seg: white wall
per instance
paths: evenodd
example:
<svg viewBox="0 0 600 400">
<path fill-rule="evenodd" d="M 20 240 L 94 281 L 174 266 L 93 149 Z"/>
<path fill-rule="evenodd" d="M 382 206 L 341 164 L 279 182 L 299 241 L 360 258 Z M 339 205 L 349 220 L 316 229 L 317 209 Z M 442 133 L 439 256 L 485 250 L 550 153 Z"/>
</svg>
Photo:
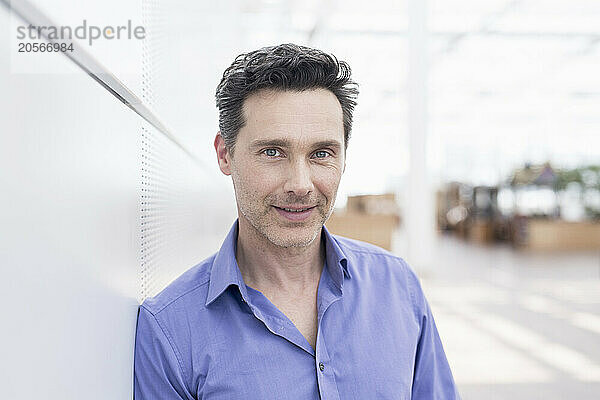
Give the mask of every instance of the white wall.
<svg viewBox="0 0 600 400">
<path fill-rule="evenodd" d="M 144 297 L 155 294 L 176 276 L 216 250 L 234 219 L 233 197 L 227 179 L 201 166 L 61 54 L 44 54 L 26 75 L 10 72 L 10 38 L 4 33 L 0 38 L 0 238 L 0 301 L 3 305 L 0 354 L 0 399 L 12 400 L 37 398 L 54 399 L 128 399 L 132 398 L 133 350 L 137 307 Z M 0 7 L 0 27 L 10 26 L 6 7 Z M 151 87 L 153 83 L 142 80 L 140 64 L 140 87 Z"/>
</svg>

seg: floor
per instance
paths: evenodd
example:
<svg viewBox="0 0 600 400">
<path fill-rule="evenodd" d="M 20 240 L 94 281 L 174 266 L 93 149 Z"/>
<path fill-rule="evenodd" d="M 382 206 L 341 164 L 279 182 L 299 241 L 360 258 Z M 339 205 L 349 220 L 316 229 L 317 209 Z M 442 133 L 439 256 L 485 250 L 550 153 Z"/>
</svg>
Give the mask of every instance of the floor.
<svg viewBox="0 0 600 400">
<path fill-rule="evenodd" d="M 568 253 L 537 253 L 513 250 L 510 246 L 484 246 L 465 242 L 450 236 L 440 236 L 435 244 L 435 258 L 440 263 L 427 271 L 419 271 L 424 289 L 431 306 L 445 349 L 463 400 L 509 399 L 513 400 L 600 399 L 600 251 Z"/>
</svg>

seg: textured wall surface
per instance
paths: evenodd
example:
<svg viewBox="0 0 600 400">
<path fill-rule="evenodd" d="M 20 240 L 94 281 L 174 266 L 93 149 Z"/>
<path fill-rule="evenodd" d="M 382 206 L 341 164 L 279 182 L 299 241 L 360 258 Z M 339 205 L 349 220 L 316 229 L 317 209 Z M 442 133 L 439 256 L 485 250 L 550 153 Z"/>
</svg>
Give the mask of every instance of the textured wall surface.
<svg viewBox="0 0 600 400">
<path fill-rule="evenodd" d="M 3 304 L 0 359 L 0 398 L 10 400 L 38 398 L 55 399 L 132 399 L 134 333 L 138 306 L 144 298 L 154 295 L 180 274 L 216 250 L 234 219 L 231 192 L 225 179 L 217 175 L 115 97 L 62 54 L 46 54 L 24 74 L 11 71 L 9 52 L 11 46 L 7 35 L 0 35 L 0 186 L 0 263 L 3 278 L 0 284 L 0 300 Z M 169 64 L 160 52 L 161 36 L 158 30 L 144 42 L 140 42 L 139 84 L 128 87 L 150 106 L 160 108 L 162 78 L 160 63 Z M 159 28 L 158 2 L 148 2 L 138 12 L 145 17 L 149 30 Z M 0 6 L 0 27 L 9 26 L 10 19 L 7 8 Z"/>
</svg>

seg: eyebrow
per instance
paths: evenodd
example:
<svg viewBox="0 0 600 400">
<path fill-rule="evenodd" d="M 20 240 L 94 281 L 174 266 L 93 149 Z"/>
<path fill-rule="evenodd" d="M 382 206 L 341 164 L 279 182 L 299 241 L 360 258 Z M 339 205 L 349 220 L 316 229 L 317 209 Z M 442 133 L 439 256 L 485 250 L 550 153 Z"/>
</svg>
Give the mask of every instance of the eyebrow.
<svg viewBox="0 0 600 400">
<path fill-rule="evenodd" d="M 283 139 L 259 139 L 252 142 L 250 147 L 253 148 L 273 146 L 276 147 L 288 148 L 292 146 L 291 140 Z M 325 141 L 320 141 L 313 144 L 310 146 L 314 149 L 328 147 L 333 149 L 337 151 L 337 150 L 341 149 L 341 143 L 336 140 L 323 140 Z"/>
</svg>

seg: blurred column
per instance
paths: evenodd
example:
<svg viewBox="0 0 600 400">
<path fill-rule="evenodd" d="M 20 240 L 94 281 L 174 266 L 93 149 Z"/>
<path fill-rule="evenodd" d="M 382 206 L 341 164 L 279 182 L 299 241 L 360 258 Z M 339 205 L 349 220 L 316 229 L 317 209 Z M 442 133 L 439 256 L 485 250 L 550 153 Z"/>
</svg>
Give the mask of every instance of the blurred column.
<svg viewBox="0 0 600 400">
<path fill-rule="evenodd" d="M 433 191 L 431 187 L 427 162 L 427 93 L 428 61 L 427 0 L 408 0 L 408 77 L 407 81 L 408 93 L 408 123 L 410 158 L 404 217 L 407 241 L 407 260 L 418 272 L 425 272 L 432 266 L 433 246 L 435 233 Z"/>
</svg>

